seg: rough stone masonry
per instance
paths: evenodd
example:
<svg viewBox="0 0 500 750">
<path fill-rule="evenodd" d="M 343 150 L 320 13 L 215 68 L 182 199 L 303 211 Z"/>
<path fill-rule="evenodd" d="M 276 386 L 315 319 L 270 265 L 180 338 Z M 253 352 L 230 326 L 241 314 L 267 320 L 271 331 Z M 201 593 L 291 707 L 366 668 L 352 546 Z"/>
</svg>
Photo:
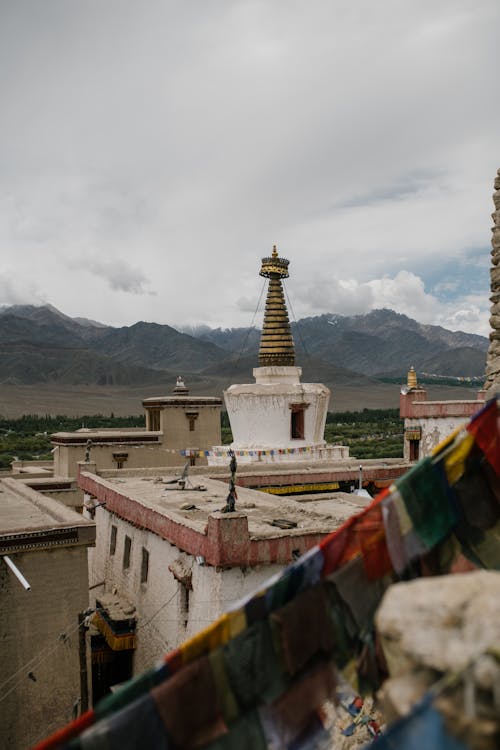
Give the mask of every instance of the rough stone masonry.
<svg viewBox="0 0 500 750">
<path fill-rule="evenodd" d="M 491 326 L 490 341 L 487 359 L 485 388 L 489 391 L 488 396 L 493 396 L 495 392 L 500 391 L 500 169 L 498 169 L 494 184 L 494 191 L 493 198 L 495 209 L 492 215 L 494 223 L 492 230 L 492 266 L 490 271 L 491 285 L 491 313 L 490 322 Z"/>
</svg>

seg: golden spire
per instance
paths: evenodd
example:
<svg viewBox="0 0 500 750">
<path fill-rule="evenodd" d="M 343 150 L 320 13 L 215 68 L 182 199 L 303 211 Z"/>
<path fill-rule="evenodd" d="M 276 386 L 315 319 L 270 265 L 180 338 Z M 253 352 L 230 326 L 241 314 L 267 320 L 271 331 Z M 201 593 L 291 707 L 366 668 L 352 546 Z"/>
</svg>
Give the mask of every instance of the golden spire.
<svg viewBox="0 0 500 750">
<path fill-rule="evenodd" d="M 417 388 L 418 383 L 417 382 L 417 376 L 415 370 L 413 366 L 411 366 L 407 376 L 407 387 L 410 389 Z"/>
<path fill-rule="evenodd" d="M 272 256 L 263 258 L 260 275 L 269 279 L 269 283 L 259 354 L 259 366 L 295 366 L 295 352 L 281 280 L 289 276 L 288 269 L 289 261 L 278 256 L 276 246 L 273 246 Z"/>
</svg>

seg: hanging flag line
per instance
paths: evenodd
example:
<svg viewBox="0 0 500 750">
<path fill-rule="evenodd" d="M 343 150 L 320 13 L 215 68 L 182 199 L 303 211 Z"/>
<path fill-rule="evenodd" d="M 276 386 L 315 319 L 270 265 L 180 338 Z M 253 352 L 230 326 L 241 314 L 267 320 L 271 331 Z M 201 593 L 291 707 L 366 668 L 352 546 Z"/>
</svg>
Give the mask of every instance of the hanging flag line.
<svg viewBox="0 0 500 750">
<path fill-rule="evenodd" d="M 191 456 L 209 456 L 222 457 L 229 456 L 231 451 L 237 456 L 268 456 L 292 454 L 299 454 L 310 453 L 317 450 L 323 450 L 320 447 L 303 446 L 305 447 L 274 449 L 233 450 L 229 448 L 226 450 L 203 450 L 199 451 L 187 449 L 180 450 L 180 455 L 188 457 Z"/>
<path fill-rule="evenodd" d="M 500 415 L 497 400 L 490 401 L 468 424 L 438 447 L 431 458 L 423 459 L 366 507 L 291 565 L 268 580 L 262 589 L 236 603 L 218 620 L 165 656 L 159 665 L 138 676 L 67 727 L 36 746 L 36 750 L 60 748 L 94 750 L 105 737 L 111 745 L 118 737 L 147 732 L 182 750 L 250 747 L 262 750 L 275 746 L 301 748 L 316 746 L 330 734 L 320 706 L 335 695 L 335 671 L 339 668 L 357 692 L 363 695 L 378 688 L 386 677 L 383 655 L 384 644 L 374 629 L 374 614 L 386 589 L 396 580 L 456 572 L 477 567 L 500 570 Z"/>
<path fill-rule="evenodd" d="M 293 448 L 271 449 L 234 450 L 229 447 L 227 449 L 209 450 L 157 448 L 146 446 L 145 450 L 155 451 L 159 450 L 166 453 L 180 455 L 184 457 L 229 457 L 233 452 L 237 457 L 246 456 L 269 456 L 295 454 L 302 454 L 325 450 L 336 446 L 327 445 L 325 446 L 306 446 Z M 135 449 L 144 450 L 143 446 L 127 446 L 128 448 L 132 447 Z"/>
</svg>

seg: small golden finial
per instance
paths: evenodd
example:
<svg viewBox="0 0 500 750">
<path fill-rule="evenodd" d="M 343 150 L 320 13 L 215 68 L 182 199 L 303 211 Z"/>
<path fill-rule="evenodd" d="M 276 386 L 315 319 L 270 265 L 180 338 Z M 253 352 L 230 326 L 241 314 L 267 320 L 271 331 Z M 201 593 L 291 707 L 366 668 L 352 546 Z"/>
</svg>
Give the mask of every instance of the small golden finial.
<svg viewBox="0 0 500 750">
<path fill-rule="evenodd" d="M 272 257 L 274 258 L 278 257 L 278 254 L 276 245 L 273 245 Z"/>
<path fill-rule="evenodd" d="M 407 385 L 409 389 L 411 389 L 416 388 L 418 384 L 417 381 L 417 376 L 413 364 L 408 372 L 407 379 Z"/>
</svg>

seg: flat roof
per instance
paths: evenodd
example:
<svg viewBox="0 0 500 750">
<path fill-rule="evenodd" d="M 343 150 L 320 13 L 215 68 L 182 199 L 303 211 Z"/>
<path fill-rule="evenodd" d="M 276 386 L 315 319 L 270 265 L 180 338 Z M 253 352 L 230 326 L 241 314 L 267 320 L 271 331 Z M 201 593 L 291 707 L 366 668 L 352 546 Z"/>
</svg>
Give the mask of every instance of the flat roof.
<svg viewBox="0 0 500 750">
<path fill-rule="evenodd" d="M 20 481 L 12 479 L 2 479 L 0 483 L 0 553 L 7 554 L 14 551 L 65 544 L 92 544 L 95 539 L 95 524 L 52 498 L 45 496 Z"/>
<path fill-rule="evenodd" d="M 340 526 L 347 518 L 360 511 L 366 503 L 361 502 L 359 497 L 334 492 L 297 498 L 277 496 L 255 490 L 237 486 L 236 511 L 247 516 L 250 540 L 309 534 L 325 534 Z M 164 517 L 201 534 L 205 532 L 209 516 L 221 510 L 225 506 L 229 483 L 198 474 L 190 478 L 190 485 L 183 490 L 177 488 L 177 484 L 164 484 L 172 478 L 172 474 L 159 476 L 109 477 L 105 478 L 83 472 L 83 477 L 87 477 L 103 487 L 113 491 L 123 498 L 127 498 L 154 512 L 155 516 Z M 285 529 L 275 525 L 276 521 L 284 521 L 297 525 Z M 112 512 L 120 515 L 119 504 L 113 502 Z M 205 491 L 196 491 L 195 486 L 205 487 Z"/>
<path fill-rule="evenodd" d="M 91 440 L 93 444 L 104 443 L 114 444 L 125 443 L 157 442 L 162 434 L 160 431 L 151 431 L 144 428 L 126 429 L 117 428 L 115 429 L 89 429 L 79 430 L 75 432 L 59 432 L 51 434 L 51 442 L 58 444 L 72 444 L 85 445 L 87 440 Z"/>
<path fill-rule="evenodd" d="M 166 396 L 150 397 L 143 400 L 142 403 L 145 408 L 155 407 L 156 406 L 160 407 L 164 405 L 171 406 L 201 406 L 205 405 L 212 406 L 217 406 L 222 405 L 222 400 L 220 397 L 204 396 L 196 396 L 179 395 L 175 396 Z"/>
</svg>

